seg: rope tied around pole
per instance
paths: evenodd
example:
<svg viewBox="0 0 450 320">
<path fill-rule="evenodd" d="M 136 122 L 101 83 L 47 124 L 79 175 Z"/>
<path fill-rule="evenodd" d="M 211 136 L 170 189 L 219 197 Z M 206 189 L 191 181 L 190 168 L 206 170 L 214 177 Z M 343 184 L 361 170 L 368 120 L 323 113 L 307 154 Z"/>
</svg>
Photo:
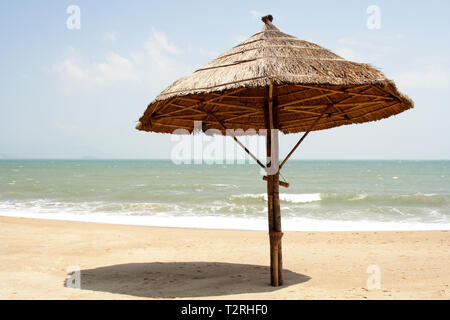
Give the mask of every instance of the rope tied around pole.
<svg viewBox="0 0 450 320">
<path fill-rule="evenodd" d="M 269 231 L 269 235 L 270 241 L 272 244 L 277 245 L 279 244 L 283 235 L 283 232 L 279 231 Z"/>
</svg>

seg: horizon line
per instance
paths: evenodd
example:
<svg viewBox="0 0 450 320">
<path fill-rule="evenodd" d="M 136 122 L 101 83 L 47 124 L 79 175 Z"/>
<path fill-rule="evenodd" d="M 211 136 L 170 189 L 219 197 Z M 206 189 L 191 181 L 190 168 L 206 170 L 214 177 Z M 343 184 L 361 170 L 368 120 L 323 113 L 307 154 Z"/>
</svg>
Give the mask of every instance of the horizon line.
<svg viewBox="0 0 450 320">
<path fill-rule="evenodd" d="M 289 159 L 292 161 L 450 161 L 450 158 L 313 158 L 295 159 Z M 173 160 L 169 158 L 106 158 L 96 157 L 88 158 L 90 157 L 82 158 L 32 158 L 20 157 L 16 158 L 12 157 L 13 158 L 0 158 L 0 161 L 11 160 L 72 160 L 79 160 L 88 161 L 103 160 L 118 161 L 122 160 L 126 161 L 133 160 L 138 160 L 147 161 L 152 160 L 169 161 Z M 257 164 L 257 163 L 250 159 L 245 159 L 245 164 Z M 226 164 L 227 159 L 223 159 L 224 163 L 221 164 Z M 249 163 L 250 160 L 255 163 Z M 210 159 L 202 159 L 205 160 L 212 160 Z M 233 162 L 228 164 L 234 164 Z"/>
</svg>

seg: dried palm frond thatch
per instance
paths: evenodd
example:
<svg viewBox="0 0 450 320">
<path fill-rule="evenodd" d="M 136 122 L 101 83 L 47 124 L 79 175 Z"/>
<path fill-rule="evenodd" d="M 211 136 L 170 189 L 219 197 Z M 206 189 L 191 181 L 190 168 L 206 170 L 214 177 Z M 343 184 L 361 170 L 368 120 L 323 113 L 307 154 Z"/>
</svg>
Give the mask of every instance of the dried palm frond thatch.
<svg viewBox="0 0 450 320">
<path fill-rule="evenodd" d="M 382 73 L 370 65 L 348 61 L 316 44 L 302 40 L 282 32 L 272 24 L 272 16 L 263 17 L 264 25 L 262 30 L 188 76 L 177 80 L 160 94 L 149 105 L 136 127 L 139 130 L 170 133 L 180 127 L 192 132 L 194 120 L 203 121 L 203 130 L 214 128 L 225 132 L 223 128 L 234 129 L 264 129 L 264 103 L 267 85 L 274 85 L 274 97 L 277 101 L 279 117 L 279 129 L 284 133 L 306 132 L 321 114 L 321 118 L 315 125 L 313 130 L 320 130 L 343 125 L 377 120 L 391 116 L 413 107 L 412 101 L 398 91 L 394 83 L 386 78 Z"/>
</svg>

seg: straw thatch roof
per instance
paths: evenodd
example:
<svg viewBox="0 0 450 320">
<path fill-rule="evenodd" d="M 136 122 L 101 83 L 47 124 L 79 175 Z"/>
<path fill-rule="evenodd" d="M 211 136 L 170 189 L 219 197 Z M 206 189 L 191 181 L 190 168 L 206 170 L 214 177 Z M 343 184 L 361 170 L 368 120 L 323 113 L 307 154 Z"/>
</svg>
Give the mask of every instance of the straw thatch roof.
<svg viewBox="0 0 450 320">
<path fill-rule="evenodd" d="M 203 130 L 214 128 L 224 132 L 220 122 L 230 129 L 264 129 L 264 103 L 267 92 L 267 85 L 274 84 L 274 98 L 277 102 L 279 114 L 279 129 L 286 134 L 306 131 L 323 112 L 324 115 L 312 130 L 320 130 L 343 125 L 377 120 L 391 116 L 413 107 L 412 101 L 398 91 L 394 83 L 386 78 L 380 71 L 366 64 L 351 62 L 313 43 L 302 40 L 282 32 L 272 24 L 272 16 L 266 16 L 261 31 L 224 53 L 208 64 L 189 75 L 174 82 L 151 102 L 136 127 L 139 130 L 170 133 L 180 127 L 192 132 L 195 120 L 203 122 Z"/>
</svg>

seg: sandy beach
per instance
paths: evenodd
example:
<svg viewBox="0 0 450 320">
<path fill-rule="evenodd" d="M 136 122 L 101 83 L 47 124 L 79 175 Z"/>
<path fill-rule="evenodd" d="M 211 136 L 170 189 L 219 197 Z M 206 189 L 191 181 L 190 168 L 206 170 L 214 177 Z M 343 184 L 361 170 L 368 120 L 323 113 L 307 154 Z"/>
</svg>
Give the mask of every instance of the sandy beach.
<svg viewBox="0 0 450 320">
<path fill-rule="evenodd" d="M 176 298 L 199 299 L 450 299 L 450 235 L 449 231 L 349 232 L 286 232 L 283 239 L 285 285 L 276 289 L 269 285 L 268 237 L 265 231 L 244 231 L 143 227 L 4 217 L 0 217 L 0 265 L 0 299 L 167 299 Z M 81 289 L 68 288 L 64 285 L 67 273 L 72 266 L 81 269 Z M 372 275 L 366 272 L 369 265 L 376 265 L 380 271 L 380 289 L 367 289 L 367 279 Z"/>
</svg>

